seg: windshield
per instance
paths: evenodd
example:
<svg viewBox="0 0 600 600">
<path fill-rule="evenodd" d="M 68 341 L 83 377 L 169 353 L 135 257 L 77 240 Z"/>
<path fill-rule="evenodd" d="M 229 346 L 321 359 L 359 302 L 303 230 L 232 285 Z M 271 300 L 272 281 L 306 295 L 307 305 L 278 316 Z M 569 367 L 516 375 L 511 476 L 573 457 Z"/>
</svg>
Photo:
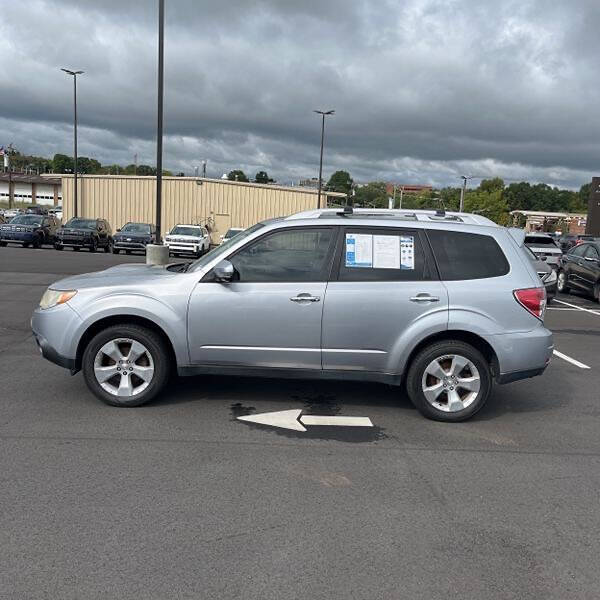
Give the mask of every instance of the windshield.
<svg viewBox="0 0 600 600">
<path fill-rule="evenodd" d="M 96 229 L 96 222 L 95 220 L 76 218 L 72 218 L 66 223 L 65 227 L 68 228 L 91 229 Z"/>
<path fill-rule="evenodd" d="M 138 223 L 126 223 L 121 230 L 121 232 L 126 233 L 137 233 L 150 234 L 150 227 L 148 224 Z"/>
<path fill-rule="evenodd" d="M 214 259 L 226 253 L 233 245 L 238 243 L 243 239 L 247 237 L 256 231 L 264 227 L 264 223 L 259 223 L 234 236 L 213 249 L 192 263 L 190 265 L 188 271 L 196 271 L 202 269 L 203 267 Z"/>
<path fill-rule="evenodd" d="M 15 224 L 30 225 L 39 226 L 41 223 L 41 219 L 39 215 L 22 215 L 14 217 L 10 223 Z"/>
<path fill-rule="evenodd" d="M 556 247 L 554 240 L 550 237 L 540 236 L 525 236 L 525 244 L 530 244 L 534 246 L 551 246 Z"/>
<path fill-rule="evenodd" d="M 238 234 L 243 230 L 238 228 L 236 229 L 229 229 L 226 234 L 225 233 L 224 239 L 229 239 Z"/>
<path fill-rule="evenodd" d="M 173 228 L 169 234 L 173 235 L 201 236 L 201 231 L 199 227 L 186 226 L 182 226 L 178 225 Z"/>
</svg>

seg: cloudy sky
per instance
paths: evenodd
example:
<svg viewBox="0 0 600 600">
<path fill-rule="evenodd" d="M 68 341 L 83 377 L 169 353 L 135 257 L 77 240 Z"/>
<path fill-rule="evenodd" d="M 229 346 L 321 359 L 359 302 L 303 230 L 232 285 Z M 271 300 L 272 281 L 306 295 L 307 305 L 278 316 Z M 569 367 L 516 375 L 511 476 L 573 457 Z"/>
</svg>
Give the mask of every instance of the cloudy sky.
<svg viewBox="0 0 600 600">
<path fill-rule="evenodd" d="M 600 173 L 600 3 L 596 0 L 204 0 L 166 0 L 165 53 L 165 168 L 190 174 L 206 158 L 210 177 L 240 167 L 251 175 L 263 168 L 282 182 L 318 175 L 320 123 L 312 109 L 336 109 L 326 129 L 325 174 L 344 168 L 358 181 L 380 180 L 457 186 L 460 173 L 535 181 L 575 188 Z M 157 0 L 0 0 L 0 145 L 11 143 L 22 152 L 48 156 L 72 151 L 72 83 L 59 67 L 85 70 L 79 82 L 79 152 L 105 163 L 132 163 L 135 152 L 140 163 L 155 164 Z"/>
</svg>

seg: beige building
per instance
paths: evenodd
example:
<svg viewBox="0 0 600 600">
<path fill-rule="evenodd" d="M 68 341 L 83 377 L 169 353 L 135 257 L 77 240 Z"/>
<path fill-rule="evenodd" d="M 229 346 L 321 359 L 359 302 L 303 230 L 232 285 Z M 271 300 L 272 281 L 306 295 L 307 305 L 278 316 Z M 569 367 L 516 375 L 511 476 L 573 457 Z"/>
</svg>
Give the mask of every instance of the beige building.
<svg viewBox="0 0 600 600">
<path fill-rule="evenodd" d="M 164 234 L 177 224 L 204 224 L 209 227 L 214 244 L 231 227 L 248 227 L 264 219 L 289 215 L 297 212 L 318 208 L 318 191 L 313 189 L 190 177 L 163 177 L 162 212 L 162 230 Z M 114 230 L 129 221 L 156 223 L 155 205 L 156 191 L 156 177 L 107 175 L 79 175 L 78 180 L 78 216 L 107 218 Z M 73 174 L 53 175 L 62 179 L 63 223 L 73 216 Z M 325 207 L 329 204 L 343 204 L 346 195 L 333 192 L 322 192 L 321 207 Z"/>
</svg>

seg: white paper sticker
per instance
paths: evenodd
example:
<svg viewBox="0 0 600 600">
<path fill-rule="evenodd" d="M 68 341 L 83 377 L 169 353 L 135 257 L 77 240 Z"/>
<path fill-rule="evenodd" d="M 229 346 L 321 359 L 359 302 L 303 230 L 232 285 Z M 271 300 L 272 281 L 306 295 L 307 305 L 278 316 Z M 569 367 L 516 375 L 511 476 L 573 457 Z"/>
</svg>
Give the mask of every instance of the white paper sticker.
<svg viewBox="0 0 600 600">
<path fill-rule="evenodd" d="M 401 264 L 400 268 L 403 270 L 414 270 L 414 237 L 410 236 L 400 236 L 400 248 L 401 252 L 400 256 L 401 260 Z"/>
<path fill-rule="evenodd" d="M 400 251 L 401 247 L 400 240 L 400 236 L 386 235 L 373 235 L 373 267 L 384 269 L 400 269 Z"/>
<path fill-rule="evenodd" d="M 369 268 L 373 266 L 373 236 L 368 234 L 346 234 L 346 256 L 345 263 L 346 267 L 364 267 Z"/>
</svg>

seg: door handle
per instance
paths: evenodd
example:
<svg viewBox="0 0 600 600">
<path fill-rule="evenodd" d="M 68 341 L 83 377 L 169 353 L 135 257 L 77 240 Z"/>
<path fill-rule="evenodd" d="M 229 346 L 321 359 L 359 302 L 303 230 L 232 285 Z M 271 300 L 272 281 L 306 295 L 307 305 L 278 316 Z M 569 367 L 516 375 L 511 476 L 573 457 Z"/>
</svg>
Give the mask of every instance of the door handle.
<svg viewBox="0 0 600 600">
<path fill-rule="evenodd" d="M 424 294 L 417 294 L 417 295 L 410 298 L 410 301 L 415 302 L 439 302 L 439 297 L 428 295 L 430 294 L 426 294 L 422 293 Z"/>
<path fill-rule="evenodd" d="M 298 295 L 298 296 L 290 298 L 290 301 L 295 302 L 318 302 L 322 299 L 320 297 L 307 295 Z"/>
</svg>

